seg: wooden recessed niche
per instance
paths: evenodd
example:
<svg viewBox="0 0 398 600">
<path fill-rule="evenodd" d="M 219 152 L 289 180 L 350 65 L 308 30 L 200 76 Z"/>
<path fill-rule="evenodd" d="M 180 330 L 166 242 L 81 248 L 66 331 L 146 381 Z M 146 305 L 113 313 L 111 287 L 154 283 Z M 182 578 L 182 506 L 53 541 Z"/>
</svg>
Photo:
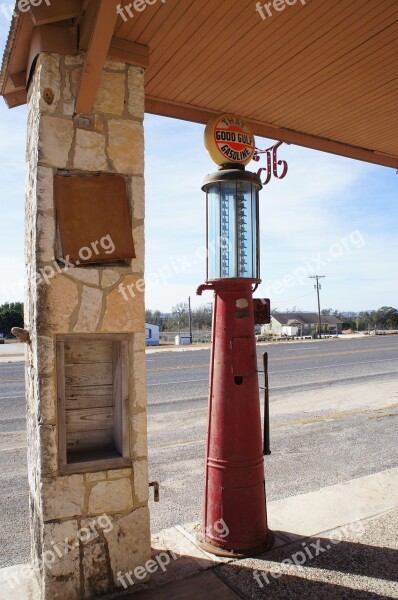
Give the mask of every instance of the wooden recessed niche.
<svg viewBox="0 0 398 600">
<path fill-rule="evenodd" d="M 58 336 L 57 341 L 58 416 L 59 465 L 61 472 L 80 472 L 123 467 L 131 463 L 129 445 L 129 395 L 128 386 L 129 376 L 128 345 L 127 336 L 123 334 L 108 335 Z"/>
</svg>

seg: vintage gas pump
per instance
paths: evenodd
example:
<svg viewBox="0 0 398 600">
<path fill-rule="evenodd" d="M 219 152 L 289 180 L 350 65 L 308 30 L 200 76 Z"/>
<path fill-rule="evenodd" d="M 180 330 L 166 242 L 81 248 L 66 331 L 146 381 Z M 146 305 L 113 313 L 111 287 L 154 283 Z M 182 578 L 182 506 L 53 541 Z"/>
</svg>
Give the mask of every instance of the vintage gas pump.
<svg viewBox="0 0 398 600">
<path fill-rule="evenodd" d="M 259 192 L 262 187 L 259 176 L 244 169 L 255 152 L 254 138 L 246 123 L 234 115 L 223 115 L 211 120 L 205 130 L 205 145 L 211 157 L 220 166 L 218 171 L 206 177 L 203 187 L 207 201 L 207 243 L 208 251 L 206 283 L 198 288 L 199 295 L 205 290 L 214 290 L 214 304 L 210 377 L 205 483 L 201 546 L 213 553 L 227 555 L 253 555 L 265 550 L 272 544 L 272 536 L 267 527 L 263 450 L 254 321 L 253 294 L 259 283 Z"/>
</svg>

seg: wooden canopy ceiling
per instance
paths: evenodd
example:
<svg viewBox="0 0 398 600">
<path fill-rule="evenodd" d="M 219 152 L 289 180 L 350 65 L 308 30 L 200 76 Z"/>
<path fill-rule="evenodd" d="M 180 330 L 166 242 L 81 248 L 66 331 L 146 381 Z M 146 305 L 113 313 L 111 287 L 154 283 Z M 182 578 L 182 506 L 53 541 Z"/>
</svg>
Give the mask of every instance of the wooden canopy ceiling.
<svg viewBox="0 0 398 600">
<path fill-rule="evenodd" d="M 71 54 L 86 50 L 85 67 L 76 107 L 78 113 L 90 113 L 101 76 L 103 64 L 107 56 L 146 68 L 146 110 L 151 113 L 204 123 L 216 112 L 234 112 L 250 121 L 256 134 L 387 166 L 398 168 L 398 70 L 398 0 L 284 0 L 268 3 L 272 17 L 263 8 L 264 20 L 256 9 L 256 0 L 81 0 L 43 0 L 41 4 L 24 12 L 18 11 L 13 21 L 0 75 L 0 91 L 10 108 L 26 102 L 26 89 L 34 59 L 41 50 Z M 125 10 L 121 16 L 117 11 L 118 5 Z M 130 4 L 131 18 L 125 7 Z"/>
</svg>

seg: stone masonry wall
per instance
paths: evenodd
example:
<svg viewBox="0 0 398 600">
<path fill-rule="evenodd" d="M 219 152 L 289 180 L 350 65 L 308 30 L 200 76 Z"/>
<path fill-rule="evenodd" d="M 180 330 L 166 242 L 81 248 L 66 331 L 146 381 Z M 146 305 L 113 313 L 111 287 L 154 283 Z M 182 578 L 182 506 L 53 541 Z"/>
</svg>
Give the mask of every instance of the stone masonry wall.
<svg viewBox="0 0 398 600">
<path fill-rule="evenodd" d="M 25 325 L 31 336 L 27 361 L 28 458 L 31 512 L 32 558 L 39 579 L 43 597 L 47 600 L 72 600 L 91 597 L 118 587 L 117 572 L 124 573 L 144 564 L 150 556 L 150 534 L 148 505 L 144 299 L 142 283 L 144 267 L 144 147 L 143 127 L 144 101 L 143 69 L 112 61 L 106 63 L 91 117 L 74 116 L 74 104 L 85 57 L 42 54 L 38 60 L 29 92 L 28 114 L 26 224 L 26 254 L 27 276 Z M 131 468 L 63 476 L 58 473 L 58 440 L 55 335 L 68 333 L 129 333 Z M 129 265 L 73 268 L 61 273 L 56 270 L 47 284 L 37 276 L 41 269 L 54 267 L 55 229 L 53 179 L 57 169 L 117 173 L 127 176 L 129 182 L 133 234 L 137 258 Z M 122 282 L 125 287 L 137 285 L 139 291 L 127 301 L 117 288 Z M 81 530 L 91 523 L 98 536 L 82 541 Z M 61 552 L 59 546 L 68 537 L 69 548 Z M 98 525 L 100 515 L 107 515 L 102 520 L 103 528 Z"/>
</svg>

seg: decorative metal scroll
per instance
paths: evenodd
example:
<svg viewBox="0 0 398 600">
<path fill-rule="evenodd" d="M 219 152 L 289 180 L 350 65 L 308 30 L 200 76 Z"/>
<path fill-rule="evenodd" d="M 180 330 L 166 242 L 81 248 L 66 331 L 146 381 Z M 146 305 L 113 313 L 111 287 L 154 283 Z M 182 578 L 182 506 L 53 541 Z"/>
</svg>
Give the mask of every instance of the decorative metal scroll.
<svg viewBox="0 0 398 600">
<path fill-rule="evenodd" d="M 266 173 L 266 178 L 262 185 L 267 185 L 270 181 L 273 176 L 279 179 L 283 179 L 286 175 L 288 171 L 288 163 L 284 160 L 278 160 L 277 153 L 278 149 L 281 145 L 285 143 L 291 145 L 287 142 L 280 141 L 266 150 L 261 150 L 256 148 L 253 158 L 256 162 L 260 162 L 260 155 L 266 154 L 266 160 L 267 166 L 260 168 L 257 174 L 261 177 L 264 170 Z M 282 171 L 278 174 L 278 167 L 282 167 Z"/>
</svg>

